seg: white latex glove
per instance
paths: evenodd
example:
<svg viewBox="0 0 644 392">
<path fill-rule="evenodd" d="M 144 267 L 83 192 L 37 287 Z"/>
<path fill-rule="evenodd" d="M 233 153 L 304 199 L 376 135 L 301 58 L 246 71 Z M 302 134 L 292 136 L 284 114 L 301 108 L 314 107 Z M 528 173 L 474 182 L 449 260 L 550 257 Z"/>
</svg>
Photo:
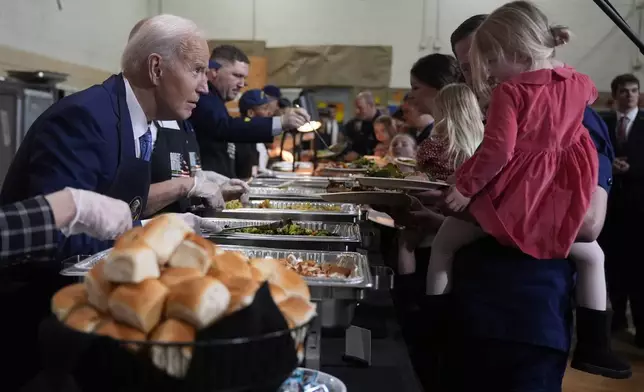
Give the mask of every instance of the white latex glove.
<svg viewBox="0 0 644 392">
<path fill-rule="evenodd" d="M 225 206 L 225 202 L 221 190 L 221 186 L 214 182 L 208 180 L 205 172 L 197 172 L 194 178 L 194 184 L 192 188 L 188 193 L 187 197 L 201 197 L 206 199 L 208 206 L 216 210 L 223 210 Z"/>
<path fill-rule="evenodd" d="M 128 230 L 132 228 L 132 213 L 128 204 L 120 200 L 115 199 L 90 191 L 68 188 L 64 190 L 71 192 L 76 211 L 74 218 L 69 224 L 61 228 L 61 232 L 66 236 L 82 233 L 101 240 L 107 240 L 114 239 Z"/>
<path fill-rule="evenodd" d="M 283 130 L 289 130 L 296 129 L 309 122 L 310 120 L 310 116 L 305 109 L 301 108 L 290 108 L 285 111 L 285 113 L 280 117 Z"/>
<path fill-rule="evenodd" d="M 242 180 L 238 179 L 231 179 L 222 186 L 222 193 L 224 198 L 226 201 L 239 199 L 242 204 L 247 204 L 249 200 L 249 196 L 250 188 L 246 182 Z"/>
<path fill-rule="evenodd" d="M 177 216 L 183 220 L 187 224 L 197 233 L 201 234 L 204 231 L 212 233 L 217 233 L 224 229 L 224 223 L 216 222 L 211 220 L 205 219 L 191 213 L 184 213 L 182 214 L 177 214 Z"/>
<path fill-rule="evenodd" d="M 217 184 L 221 186 L 228 182 L 231 179 L 214 171 L 202 171 L 202 172 L 206 179 Z"/>
</svg>

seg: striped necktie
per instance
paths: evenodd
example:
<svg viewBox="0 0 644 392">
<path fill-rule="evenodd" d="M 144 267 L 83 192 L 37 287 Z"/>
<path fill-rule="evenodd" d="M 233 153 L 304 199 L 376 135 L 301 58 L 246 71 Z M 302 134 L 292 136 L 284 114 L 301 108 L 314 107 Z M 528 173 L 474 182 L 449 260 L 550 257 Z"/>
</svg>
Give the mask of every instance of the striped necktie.
<svg viewBox="0 0 644 392">
<path fill-rule="evenodd" d="M 148 126 L 146 133 L 139 138 L 140 148 L 140 158 L 146 161 L 150 161 L 152 150 L 152 135 L 150 130 Z"/>
</svg>

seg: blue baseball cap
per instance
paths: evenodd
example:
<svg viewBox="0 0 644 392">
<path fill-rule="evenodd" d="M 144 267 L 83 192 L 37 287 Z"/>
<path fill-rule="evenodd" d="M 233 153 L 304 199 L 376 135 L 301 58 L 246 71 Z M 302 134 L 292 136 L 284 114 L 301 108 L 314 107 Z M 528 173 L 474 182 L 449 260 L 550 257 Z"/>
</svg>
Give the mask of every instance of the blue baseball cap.
<svg viewBox="0 0 644 392">
<path fill-rule="evenodd" d="M 221 68 L 221 64 L 214 60 L 210 60 L 208 66 L 209 69 L 213 69 L 218 70 Z"/>
<path fill-rule="evenodd" d="M 264 93 L 273 98 L 280 99 L 282 96 L 280 88 L 274 85 L 265 85 L 263 89 Z"/>
<path fill-rule="evenodd" d="M 238 104 L 241 116 L 246 116 L 247 111 L 254 108 L 265 104 L 271 101 L 268 96 L 264 91 L 258 89 L 250 89 L 243 93 L 239 100 Z"/>
</svg>

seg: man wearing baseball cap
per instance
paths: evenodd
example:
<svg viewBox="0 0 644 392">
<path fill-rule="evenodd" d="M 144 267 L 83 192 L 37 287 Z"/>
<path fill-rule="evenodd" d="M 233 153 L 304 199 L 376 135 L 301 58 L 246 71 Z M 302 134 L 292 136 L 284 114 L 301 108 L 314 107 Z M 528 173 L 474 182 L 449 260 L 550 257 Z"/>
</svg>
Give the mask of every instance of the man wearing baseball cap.
<svg viewBox="0 0 644 392">
<path fill-rule="evenodd" d="M 268 154 L 267 149 L 264 143 L 259 142 L 257 143 L 237 143 L 235 146 L 235 153 L 234 164 L 236 177 L 244 179 L 251 178 L 253 165 L 261 168 L 265 168 L 268 161 Z M 252 89 L 243 93 L 239 100 L 239 108 L 240 114 L 245 121 L 250 122 L 254 118 L 260 117 L 261 118 L 272 117 L 274 113 L 272 105 L 275 100 L 270 98 L 264 91 L 257 89 Z"/>
</svg>

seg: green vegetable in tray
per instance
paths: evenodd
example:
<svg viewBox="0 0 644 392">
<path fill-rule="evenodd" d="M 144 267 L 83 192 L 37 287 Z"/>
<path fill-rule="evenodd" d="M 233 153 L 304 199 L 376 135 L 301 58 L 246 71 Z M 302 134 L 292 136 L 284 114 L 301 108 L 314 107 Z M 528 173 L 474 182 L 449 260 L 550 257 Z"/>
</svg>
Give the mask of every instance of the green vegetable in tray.
<svg viewBox="0 0 644 392">
<path fill-rule="evenodd" d="M 243 228 L 235 231 L 242 233 L 250 234 L 273 235 L 293 235 L 316 236 L 337 236 L 337 234 L 332 233 L 326 230 L 316 230 L 304 228 L 296 224 L 291 224 L 276 228 L 260 228 L 256 227 L 248 228 Z"/>
<path fill-rule="evenodd" d="M 396 165 L 390 163 L 385 166 L 381 168 L 370 168 L 366 174 L 369 177 L 395 178 L 404 178 L 405 176 Z"/>
<path fill-rule="evenodd" d="M 240 200 L 232 200 L 225 203 L 225 209 L 236 209 L 243 208 L 243 206 Z"/>
</svg>

